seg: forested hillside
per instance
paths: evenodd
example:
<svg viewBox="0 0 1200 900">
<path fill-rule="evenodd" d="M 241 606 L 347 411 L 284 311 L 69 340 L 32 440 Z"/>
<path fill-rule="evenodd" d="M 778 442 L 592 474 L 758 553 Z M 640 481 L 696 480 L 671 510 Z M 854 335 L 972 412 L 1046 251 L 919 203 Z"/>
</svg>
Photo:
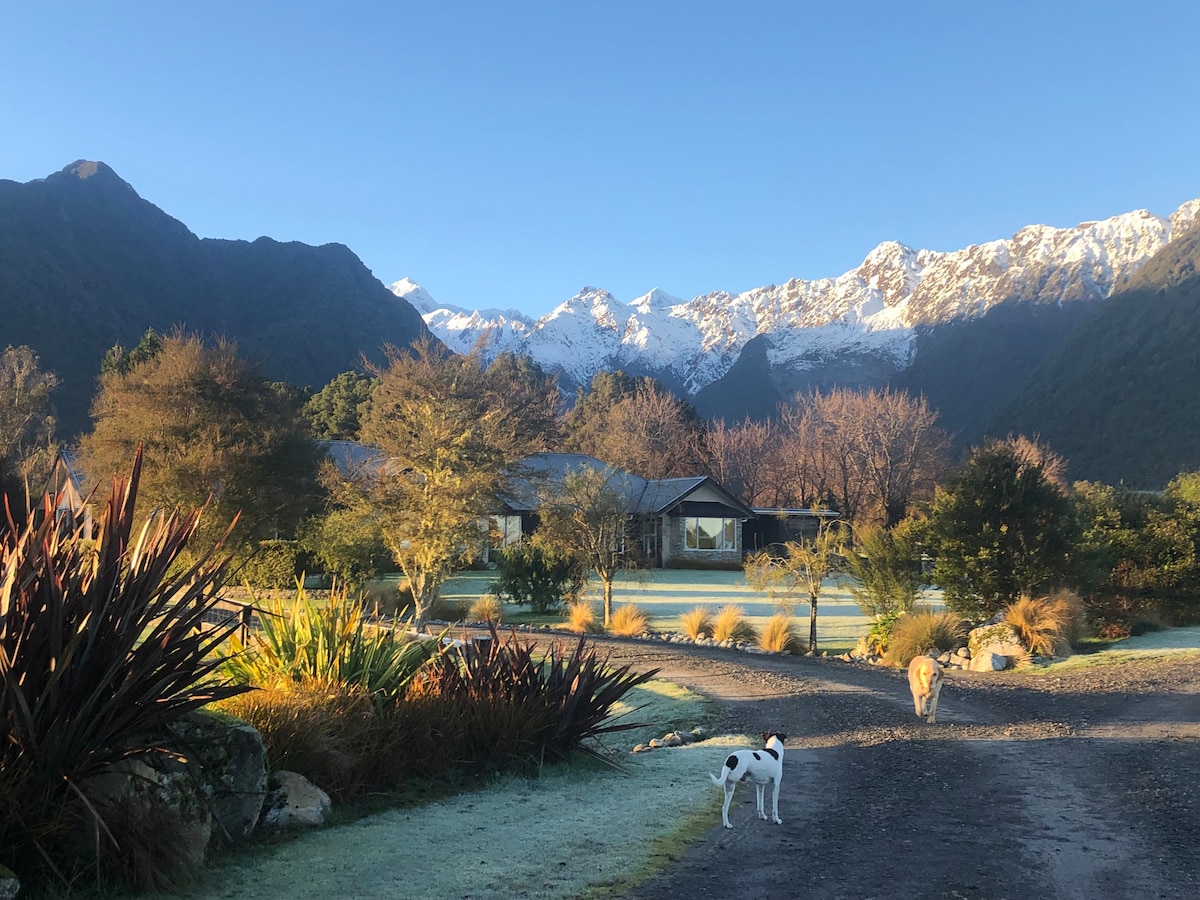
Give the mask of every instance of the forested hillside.
<svg viewBox="0 0 1200 900">
<path fill-rule="evenodd" d="M 0 180 L 0 345 L 29 345 L 40 355 L 42 368 L 55 372 L 61 382 L 55 396 L 62 436 L 68 437 L 84 428 L 102 356 L 116 343 L 131 348 L 148 327 L 164 334 L 177 325 L 207 336 L 219 335 L 236 341 L 242 353 L 261 362 L 269 377 L 319 388 L 337 374 L 357 366 L 362 354 L 381 360 L 384 342 L 404 346 L 428 331 L 411 305 L 392 295 L 349 249 L 336 243 L 318 247 L 259 238 L 253 242 L 203 239 L 140 196 L 103 163 L 80 161 L 47 178 L 25 183 Z"/>
<path fill-rule="evenodd" d="M 1181 471 L 1200 469 L 1200 270 L 1200 229 L 1194 229 L 1163 249 L 1143 267 L 1126 289 L 1115 294 L 1090 317 L 1034 376 L 1024 390 L 992 421 L 989 431 L 999 434 L 1015 431 L 1038 435 L 1069 461 L 1071 478 L 1115 483 L 1123 481 L 1134 488 L 1157 489 Z"/>
</svg>

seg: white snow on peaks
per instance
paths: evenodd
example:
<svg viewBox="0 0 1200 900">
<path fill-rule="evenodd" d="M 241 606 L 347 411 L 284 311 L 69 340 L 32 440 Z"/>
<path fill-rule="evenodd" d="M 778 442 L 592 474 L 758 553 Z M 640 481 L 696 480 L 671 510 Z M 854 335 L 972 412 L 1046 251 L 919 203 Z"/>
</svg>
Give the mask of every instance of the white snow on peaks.
<svg viewBox="0 0 1200 900">
<path fill-rule="evenodd" d="M 840 352 L 870 353 L 903 365 L 911 360 L 915 327 L 979 316 L 1003 301 L 1055 303 L 1102 300 L 1124 284 L 1156 251 L 1200 221 L 1199 199 L 1182 204 L 1168 219 L 1140 210 L 1067 228 L 1031 224 L 1009 237 L 949 252 L 914 249 L 892 240 L 876 246 L 858 267 L 835 278 L 790 281 L 734 294 L 720 291 L 684 300 L 656 288 L 626 304 L 600 288 L 587 287 L 536 321 L 513 310 L 468 310 L 436 304 L 420 286 L 407 279 L 392 284 L 392 292 L 414 304 L 432 331 L 454 350 L 467 352 L 486 334 L 487 355 L 506 350 L 528 353 L 547 370 L 560 372 L 569 383 L 586 384 L 599 369 L 614 369 L 655 374 L 693 393 L 727 373 L 750 338 L 766 333 L 771 364 L 807 369 Z"/>
</svg>

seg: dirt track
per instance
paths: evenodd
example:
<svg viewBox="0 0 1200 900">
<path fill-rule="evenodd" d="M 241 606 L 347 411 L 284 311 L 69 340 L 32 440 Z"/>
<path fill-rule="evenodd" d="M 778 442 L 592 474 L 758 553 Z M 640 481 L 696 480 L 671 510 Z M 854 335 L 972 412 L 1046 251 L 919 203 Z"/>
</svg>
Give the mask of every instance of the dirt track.
<svg viewBox="0 0 1200 900">
<path fill-rule="evenodd" d="M 612 662 L 662 668 L 661 675 L 719 700 L 721 730 L 752 733 L 775 729 L 788 734 L 779 826 L 755 818 L 753 788 L 740 786 L 729 815 L 735 829 L 714 828 L 669 869 L 631 894 L 638 900 L 693 898 L 900 898 L 1200 898 L 1200 660 L 1162 660 L 1086 669 L 1060 675 L 952 673 L 942 692 L 936 726 L 916 719 L 903 673 L 828 660 L 753 656 L 697 648 L 611 642 Z"/>
</svg>

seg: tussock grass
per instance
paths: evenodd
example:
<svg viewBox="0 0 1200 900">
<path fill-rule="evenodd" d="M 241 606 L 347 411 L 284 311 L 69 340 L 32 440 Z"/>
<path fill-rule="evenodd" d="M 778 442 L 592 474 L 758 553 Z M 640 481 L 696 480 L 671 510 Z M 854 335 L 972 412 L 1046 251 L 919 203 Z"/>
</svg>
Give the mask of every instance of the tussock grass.
<svg viewBox="0 0 1200 900">
<path fill-rule="evenodd" d="M 788 652 L 794 652 L 800 647 L 800 638 L 797 625 L 794 617 L 785 613 L 778 613 L 767 621 L 758 637 L 758 646 L 764 650 L 777 653 Z"/>
<path fill-rule="evenodd" d="M 1036 597 L 1023 596 L 1004 609 L 1004 621 L 1014 629 L 1024 646 L 1034 655 L 1045 656 L 1066 655 L 1070 651 L 1072 633 L 1078 638 L 1082 607 L 1077 596 L 1068 592 L 1060 592 L 1052 596 Z"/>
<path fill-rule="evenodd" d="M 500 623 L 503 616 L 503 603 L 497 596 L 490 594 L 483 594 L 471 604 L 467 617 L 469 621 L 474 622 Z"/>
<path fill-rule="evenodd" d="M 891 629 L 884 661 L 889 666 L 906 667 L 913 658 L 935 647 L 940 651 L 951 650 L 965 639 L 967 629 L 966 624 L 958 615 L 948 611 L 937 612 L 925 609 L 917 609 L 898 618 Z"/>
<path fill-rule="evenodd" d="M 634 604 L 624 604 L 613 609 L 608 631 L 614 635 L 632 637 L 643 634 L 649 630 L 647 614 Z"/>
<path fill-rule="evenodd" d="M 710 637 L 712 633 L 713 623 L 713 614 L 711 608 L 703 605 L 698 605 L 681 614 L 679 618 L 682 632 L 693 640 Z"/>
<path fill-rule="evenodd" d="M 603 631 L 602 626 L 597 617 L 593 604 L 589 601 L 581 600 L 567 604 L 566 628 L 577 633 L 599 633 Z"/>
<path fill-rule="evenodd" d="M 719 609 L 713 620 L 712 629 L 713 639 L 719 641 L 731 640 L 738 641 L 752 641 L 757 638 L 757 634 L 753 626 L 746 620 L 745 611 L 741 606 L 734 604 L 727 604 Z"/>
</svg>

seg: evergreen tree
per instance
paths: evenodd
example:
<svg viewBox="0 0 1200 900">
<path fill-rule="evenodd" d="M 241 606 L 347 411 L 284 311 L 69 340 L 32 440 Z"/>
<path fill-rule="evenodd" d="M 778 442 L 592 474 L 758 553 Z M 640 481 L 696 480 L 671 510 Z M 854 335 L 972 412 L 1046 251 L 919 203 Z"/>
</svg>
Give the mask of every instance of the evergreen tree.
<svg viewBox="0 0 1200 900">
<path fill-rule="evenodd" d="M 1011 442 L 990 444 L 974 451 L 965 469 L 946 481 L 936 494 L 926 529 L 935 557 L 934 582 L 942 588 L 947 608 L 978 621 L 991 616 L 1023 594 L 1047 592 L 1070 583 L 1076 577 L 1074 552 L 1081 536 L 1072 506 L 1064 492 L 1048 480 L 1039 466 L 1022 457 Z"/>
</svg>

